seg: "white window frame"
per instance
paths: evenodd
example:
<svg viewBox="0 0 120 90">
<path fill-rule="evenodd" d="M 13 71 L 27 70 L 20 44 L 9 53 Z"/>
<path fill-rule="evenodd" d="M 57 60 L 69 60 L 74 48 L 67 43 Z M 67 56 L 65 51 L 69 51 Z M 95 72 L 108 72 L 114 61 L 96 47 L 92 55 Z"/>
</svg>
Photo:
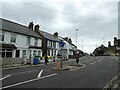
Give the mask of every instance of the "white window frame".
<svg viewBox="0 0 120 90">
<path fill-rule="evenodd" d="M 11 34 L 11 37 L 10 42 L 12 43 L 16 43 L 16 35 L 15 34 Z"/>
<path fill-rule="evenodd" d="M 0 33 L 0 41 L 4 41 L 5 36 L 5 32 L 1 32 L 3 33 Z"/>
<path fill-rule="evenodd" d="M 34 38 L 34 45 L 37 46 L 38 46 L 38 38 Z"/>
</svg>

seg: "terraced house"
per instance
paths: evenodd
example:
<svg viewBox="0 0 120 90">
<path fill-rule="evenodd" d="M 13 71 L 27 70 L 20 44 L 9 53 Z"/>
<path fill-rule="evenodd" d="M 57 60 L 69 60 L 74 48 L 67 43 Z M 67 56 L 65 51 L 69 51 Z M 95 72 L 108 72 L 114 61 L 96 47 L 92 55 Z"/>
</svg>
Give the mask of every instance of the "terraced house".
<svg viewBox="0 0 120 90">
<path fill-rule="evenodd" d="M 34 33 L 35 31 L 41 38 L 42 36 L 42 56 L 46 56 L 44 55 L 46 54 L 51 57 L 53 57 L 57 55 L 59 51 L 59 43 L 60 39 L 58 37 L 58 33 L 51 34 L 42 30 L 40 30 L 40 26 L 38 25 L 34 26 L 37 27 L 34 29 Z M 31 21 L 29 25 L 32 29 L 34 27 L 33 21 L 32 23 Z"/>
<path fill-rule="evenodd" d="M 42 37 L 41 37 L 35 32 L 34 32 L 30 26 L 25 26 L 11 21 L 3 19 L 0 18 L 0 47 L 1 57 L 8 58 L 6 57 L 13 58 L 28 58 L 28 59 L 32 57 L 32 58 L 37 55 L 42 56 Z"/>
</svg>

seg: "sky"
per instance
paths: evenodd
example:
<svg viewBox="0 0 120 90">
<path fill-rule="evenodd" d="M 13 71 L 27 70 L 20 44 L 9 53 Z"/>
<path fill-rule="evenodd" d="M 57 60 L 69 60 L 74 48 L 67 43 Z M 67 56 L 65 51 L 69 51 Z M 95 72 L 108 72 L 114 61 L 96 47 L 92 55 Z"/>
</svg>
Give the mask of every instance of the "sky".
<svg viewBox="0 0 120 90">
<path fill-rule="evenodd" d="M 104 44 L 106 46 L 108 45 L 108 41 L 111 41 L 112 46 L 113 44 L 114 37 L 118 37 L 118 1 L 120 0 L 2 0 L 0 6 L 2 7 L 0 10 L 1 11 L 0 16 L 2 18 L 16 22 L 23 25 L 28 26 L 29 22 L 33 21 L 34 25 L 39 24 L 41 30 L 54 34 L 54 32 L 58 32 L 59 36 L 71 38 L 73 43 L 76 45 L 77 45 L 78 49 L 85 51 L 83 52 L 91 53 L 95 50 L 94 49 L 102 44 Z M 78 29 L 77 31 L 75 30 Z"/>
</svg>

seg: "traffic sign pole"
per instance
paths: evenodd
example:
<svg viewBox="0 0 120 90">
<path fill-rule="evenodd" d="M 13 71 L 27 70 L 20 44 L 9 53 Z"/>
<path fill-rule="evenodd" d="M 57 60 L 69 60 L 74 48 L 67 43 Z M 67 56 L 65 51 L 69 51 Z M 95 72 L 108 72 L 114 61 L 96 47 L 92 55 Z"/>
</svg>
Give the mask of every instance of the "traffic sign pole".
<svg viewBox="0 0 120 90">
<path fill-rule="evenodd" d="M 61 48 L 60 47 L 61 56 L 64 56 L 62 54 L 62 47 L 65 47 L 64 46 L 64 42 L 61 40 L 59 43 L 59 45 Z M 61 63 L 61 69 L 62 67 L 62 63 L 63 65 L 62 60 L 62 58 L 60 59 Z"/>
<path fill-rule="evenodd" d="M 61 69 L 62 67 L 62 56 L 60 60 L 61 62 Z M 61 57 L 62 55 L 62 46 L 61 48 Z"/>
</svg>

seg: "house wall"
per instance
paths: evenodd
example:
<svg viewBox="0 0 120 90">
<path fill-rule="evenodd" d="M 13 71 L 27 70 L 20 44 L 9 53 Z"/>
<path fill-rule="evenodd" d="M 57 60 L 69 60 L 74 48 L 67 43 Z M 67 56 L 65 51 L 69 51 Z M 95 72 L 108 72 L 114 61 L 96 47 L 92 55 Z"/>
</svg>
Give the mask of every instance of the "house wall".
<svg viewBox="0 0 120 90">
<path fill-rule="evenodd" d="M 56 56 L 57 55 L 59 50 L 60 50 L 59 46 L 59 42 L 54 41 L 50 40 L 47 40 L 47 47 L 52 49 L 47 49 L 47 54 L 52 57 Z M 56 44 L 56 47 L 53 46 L 53 42 L 57 43 Z"/>
<path fill-rule="evenodd" d="M 36 56 L 38 53 L 38 51 L 41 51 L 41 54 L 40 54 L 42 57 L 42 50 L 41 49 L 32 49 L 28 49 L 29 45 L 27 45 L 27 36 L 25 35 L 14 33 L 0 30 L 0 35 L 3 31 L 5 33 L 4 40 L 5 41 L 0 41 L 0 43 L 14 44 L 17 48 L 17 50 L 20 50 L 20 53 L 19 58 L 23 58 L 23 50 L 26 50 L 26 54 L 25 57 L 28 58 L 30 57 L 30 50 L 31 50 L 31 57 L 33 57 L 33 54 L 34 50 L 36 51 Z M 16 42 L 15 43 L 11 43 L 11 35 L 14 35 L 12 34 L 16 35 Z M 30 45 L 33 45 L 34 47 L 34 44 L 35 40 L 33 36 L 32 38 L 31 36 Z M 38 46 L 41 47 L 42 45 L 42 40 L 40 39 L 38 39 Z M 15 58 L 16 52 L 16 50 L 11 51 L 13 52 L 12 55 L 13 53 L 12 57 Z"/>
</svg>

